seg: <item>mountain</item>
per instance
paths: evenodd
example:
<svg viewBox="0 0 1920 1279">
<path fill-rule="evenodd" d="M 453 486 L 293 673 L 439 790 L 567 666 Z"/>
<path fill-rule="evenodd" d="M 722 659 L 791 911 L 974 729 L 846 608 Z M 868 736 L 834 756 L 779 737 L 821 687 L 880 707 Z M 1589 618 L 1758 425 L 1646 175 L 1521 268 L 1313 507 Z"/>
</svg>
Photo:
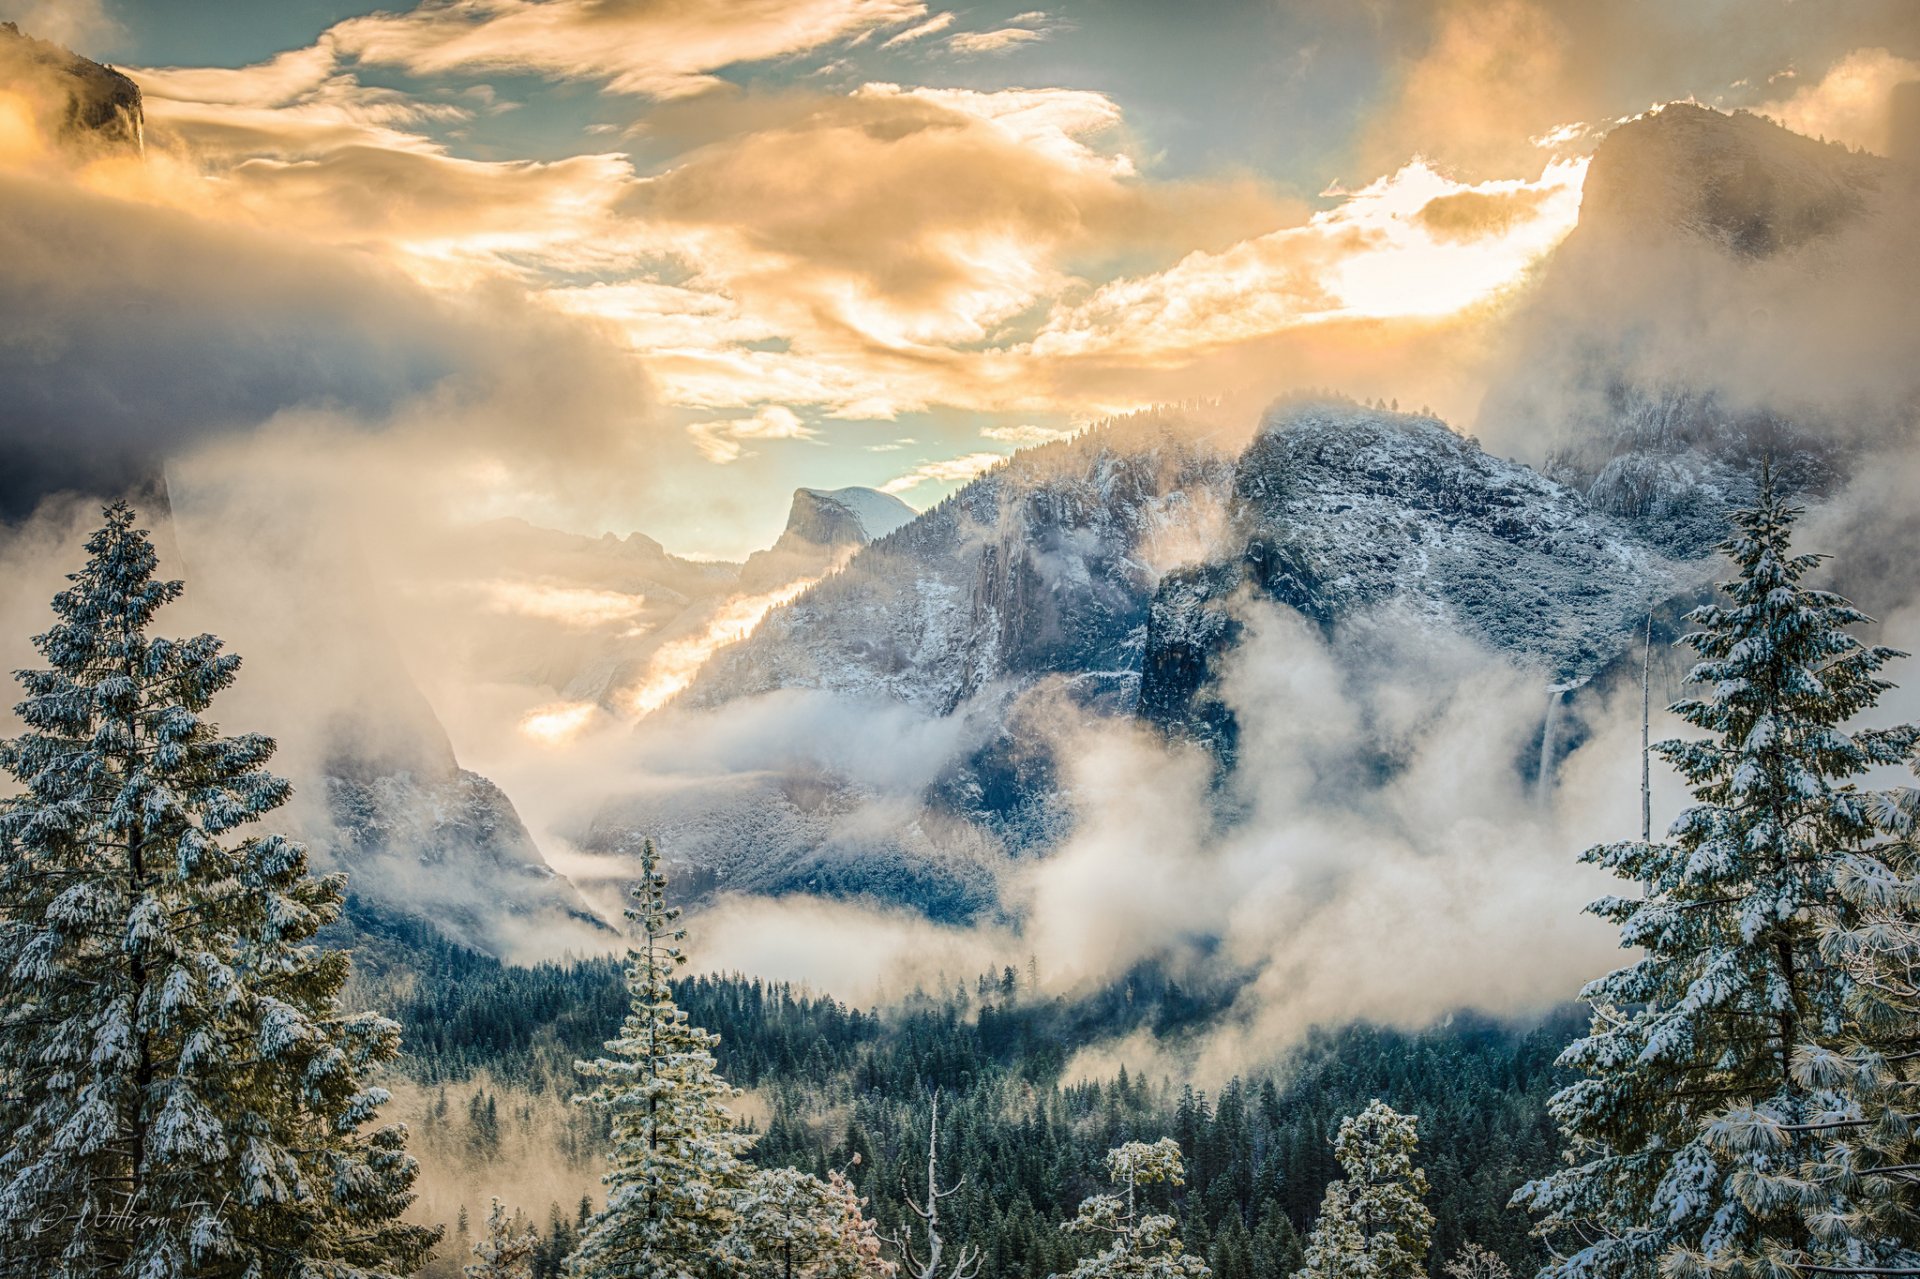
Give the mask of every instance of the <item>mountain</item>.
<svg viewBox="0 0 1920 1279">
<path fill-rule="evenodd" d="M 1914 176 L 1885 158 L 1799 135 L 1757 116 L 1673 103 L 1611 130 L 1591 158 L 1578 225 L 1545 265 L 1538 286 L 1512 322 L 1513 353 L 1481 409 L 1480 430 L 1538 462 L 1546 473 L 1582 492 L 1597 509 L 1629 519 L 1677 555 L 1701 555 L 1717 541 L 1729 510 L 1750 498 L 1763 459 L 1788 486 L 1817 495 L 1830 490 L 1861 445 L 1896 428 L 1920 388 L 1909 325 L 1893 322 L 1877 295 L 1910 297 L 1916 252 Z"/>
<path fill-rule="evenodd" d="M 715 656 L 684 696 L 687 706 L 708 707 L 775 689 L 815 689 L 849 696 L 891 699 L 942 716 L 997 682 L 1061 675 L 1082 683 L 1089 696 L 1128 699 L 1135 693 L 1147 606 L 1160 566 L 1202 534 L 1228 470 L 1228 458 L 1177 413 L 1150 413 L 1108 424 L 1079 438 L 1023 451 L 934 508 L 864 548 L 845 568 L 772 614 L 751 637 Z"/>
<path fill-rule="evenodd" d="M 771 613 L 751 636 L 710 659 L 669 713 L 694 720 L 797 697 L 826 698 L 859 733 L 948 734 L 944 759 L 911 786 L 893 787 L 813 758 L 696 779 L 647 778 L 605 804 L 575 837 L 584 848 L 621 854 L 654 837 L 692 889 L 858 895 L 956 918 L 999 909 L 998 886 L 1009 863 L 1053 848 L 1073 827 L 1057 742 L 1064 711 L 1144 724 L 1207 744 L 1227 770 L 1236 763 L 1233 724 L 1215 692 L 1222 662 L 1239 640 L 1244 599 L 1266 600 L 1300 612 L 1330 633 L 1391 606 L 1415 624 L 1472 637 L 1538 673 L 1542 690 L 1582 685 L 1620 656 L 1652 605 L 1692 585 L 1695 567 L 1667 553 L 1635 525 L 1522 464 L 1495 457 L 1437 420 L 1331 400 L 1278 405 L 1237 452 L 1214 425 L 1171 411 L 1136 415 L 1018 455 L 898 530 L 858 551 L 844 568 Z"/>
<path fill-rule="evenodd" d="M 845 559 L 847 553 L 882 537 L 913 519 L 918 512 L 896 497 L 870 488 L 852 487 L 835 490 L 796 489 L 786 525 L 773 547 L 749 556 L 737 579 L 744 590 L 770 591 L 803 578 L 816 578 Z"/>
<path fill-rule="evenodd" d="M 58 45 L 23 34 L 14 22 L 0 22 L 0 78 L 13 88 L 25 90 L 35 108 L 54 126 L 49 132 L 68 141 L 141 150 L 144 145 L 144 99 L 136 82 L 121 72 L 78 55 Z"/>
<path fill-rule="evenodd" d="M 1635 624 L 1691 576 L 1626 520 L 1591 507 L 1580 495 L 1521 464 L 1492 456 L 1436 419 L 1336 403 L 1305 403 L 1275 408 L 1234 466 L 1229 524 L 1215 553 L 1167 576 L 1153 595 L 1138 710 L 1144 719 L 1207 741 L 1231 759 L 1234 736 L 1230 715 L 1210 691 L 1220 661 L 1240 637 L 1240 599 L 1251 597 L 1293 609 L 1330 633 L 1345 621 L 1390 603 L 1408 616 L 1464 634 L 1540 673 L 1543 683 L 1569 688 L 1584 683 L 1615 658 Z"/>
</svg>

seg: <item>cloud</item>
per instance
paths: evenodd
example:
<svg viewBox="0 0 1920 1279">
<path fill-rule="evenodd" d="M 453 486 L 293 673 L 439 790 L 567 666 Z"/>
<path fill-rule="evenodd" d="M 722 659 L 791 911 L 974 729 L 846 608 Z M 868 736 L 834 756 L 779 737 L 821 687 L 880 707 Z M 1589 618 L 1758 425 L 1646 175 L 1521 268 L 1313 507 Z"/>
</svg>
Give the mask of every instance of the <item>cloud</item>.
<svg viewBox="0 0 1920 1279">
<path fill-rule="evenodd" d="M 24 32 L 72 49 L 85 50 L 110 42 L 120 35 L 122 28 L 107 10 L 105 0 L 0 0 L 0 21 L 13 21 Z"/>
<path fill-rule="evenodd" d="M 894 477 L 879 486 L 882 492 L 898 495 L 930 483 L 955 483 L 970 480 L 1006 460 L 1003 454 L 987 452 L 977 452 L 957 457 L 926 462 L 899 476 Z"/>
<path fill-rule="evenodd" d="M 951 26 L 955 19 L 955 14 L 951 11 L 944 11 L 923 22 L 908 28 L 886 39 L 881 45 L 881 49 L 891 49 L 937 34 Z"/>
<path fill-rule="evenodd" d="M 922 990 L 943 991 L 985 972 L 1020 961 L 1017 939 L 1008 929 L 973 929 L 935 924 L 917 912 L 809 897 L 778 899 L 731 896 L 694 916 L 689 925 L 691 952 L 700 972 L 772 974 L 868 1007 Z M 832 946 L 820 946 L 823 936 L 835 939 Z"/>
<path fill-rule="evenodd" d="M 1128 725 L 1094 721 L 1065 726 L 1063 788 L 1077 811 L 1073 832 L 1052 855 L 1011 872 L 1008 897 L 1019 907 L 1021 945 L 1036 955 L 1042 977 L 1057 990 L 1107 982 L 1143 960 L 1162 958 L 1247 980 L 1233 1010 L 1187 1045 L 1163 1043 L 1204 1083 L 1268 1063 L 1313 1026 L 1368 1019 L 1415 1027 L 1462 1006 L 1519 1015 L 1564 1001 L 1619 954 L 1610 929 L 1581 917 L 1581 906 L 1605 888 L 1605 877 L 1576 864 L 1579 849 L 1637 822 L 1638 689 L 1586 699 L 1580 711 L 1590 734 L 1561 765 L 1555 786 L 1543 794 L 1515 766 L 1537 750 L 1548 695 L 1535 678 L 1431 624 L 1393 615 L 1352 623 L 1330 641 L 1289 611 L 1246 603 L 1247 641 L 1231 658 L 1221 690 L 1242 728 L 1242 766 L 1220 785 L 1206 757 Z M 1144 1064 L 1122 1043 L 1095 1054 L 1102 1066 Z M 1678 784 L 1659 777 L 1655 812 L 1674 811 Z"/>
<path fill-rule="evenodd" d="M 1034 424 L 1022 424 L 1011 426 L 984 427 L 979 434 L 984 438 L 1023 447 L 1048 443 L 1072 437 L 1075 433 L 1074 429 L 1046 427 Z"/>
<path fill-rule="evenodd" d="M 980 32 L 963 33 L 950 37 L 947 43 L 955 52 L 965 56 L 980 56 L 1000 53 L 1043 40 L 1047 34 L 1044 30 L 1016 27 L 1008 27 Z"/>
<path fill-rule="evenodd" d="M 766 405 L 750 417 L 706 421 L 690 424 L 688 430 L 701 452 L 711 461 L 722 464 L 730 463 L 752 455 L 742 447 L 741 440 L 817 440 L 819 432 L 804 424 L 793 411 L 781 405 Z"/>
<path fill-rule="evenodd" d="M 1578 216 L 1585 161 L 1551 161 L 1537 180 L 1462 184 L 1418 160 L 1357 191 L 1341 193 L 1341 203 L 1298 226 L 1275 231 L 1216 253 L 1193 253 L 1163 273 L 1109 282 L 1078 303 L 1057 307 L 1031 345 L 1036 355 L 1120 358 L 1152 363 L 1189 360 L 1207 349 L 1335 319 L 1374 319 L 1452 314 L 1513 285 L 1571 231 Z M 1484 224 L 1471 236 L 1461 234 L 1461 225 L 1477 218 Z"/>
<path fill-rule="evenodd" d="M 339 51 L 369 64 L 399 66 L 418 76 L 526 71 L 559 79 L 602 79 L 612 91 L 660 99 L 696 94 L 719 83 L 713 73 L 728 67 L 810 52 L 832 42 L 923 17 L 927 9 L 917 0 L 738 0 L 721 6 L 701 0 L 453 0 L 400 13 L 378 13 L 346 20 L 327 33 Z"/>
<path fill-rule="evenodd" d="M 1799 133 L 1839 141 L 1884 155 L 1890 154 L 1892 141 L 1892 96 L 1897 85 L 1920 81 L 1920 61 L 1897 56 L 1884 48 L 1857 49 L 1829 68 L 1816 83 L 1799 85 L 1789 96 L 1756 105 L 1753 109 Z"/>
</svg>

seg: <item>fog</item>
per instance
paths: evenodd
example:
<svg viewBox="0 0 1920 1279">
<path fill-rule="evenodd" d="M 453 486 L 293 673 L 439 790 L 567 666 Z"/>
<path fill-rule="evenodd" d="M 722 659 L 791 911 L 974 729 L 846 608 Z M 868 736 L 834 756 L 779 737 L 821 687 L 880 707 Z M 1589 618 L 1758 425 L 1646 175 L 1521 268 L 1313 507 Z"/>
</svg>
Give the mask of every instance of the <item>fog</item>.
<svg viewBox="0 0 1920 1279">
<path fill-rule="evenodd" d="M 928 813 L 928 787 L 996 730 L 1002 687 L 948 717 L 797 688 L 698 712 L 672 702 L 706 658 L 840 564 L 832 557 L 744 586 L 735 567 L 680 560 L 646 541 L 608 541 L 492 522 L 516 514 L 571 528 L 668 529 L 741 513 L 723 481 L 685 482 L 704 463 L 695 442 L 653 393 L 646 367 L 602 323 L 540 307 L 497 277 L 436 289 L 377 255 L 241 224 L 214 210 L 177 152 L 141 159 L 53 138 L 34 82 L 21 76 L 6 91 L 33 109 L 0 116 L 0 391 L 6 403 L 0 507 L 0 658 L 21 667 L 104 496 L 132 492 L 186 596 L 162 627 L 219 632 L 247 662 L 217 713 L 226 730 L 274 733 L 298 795 L 285 823 L 320 843 L 339 839 L 328 779 L 392 782 L 404 848 L 357 868 L 365 882 L 517 961 L 612 949 L 633 851 L 593 845 L 595 817 L 625 798 L 683 811 L 800 782 L 833 792 L 832 834 L 881 842 L 909 832 L 940 870 L 990 892 L 993 904 L 964 925 L 859 900 L 715 892 L 689 922 L 699 966 L 790 979 L 870 1004 L 1031 958 L 1045 994 L 1073 995 L 1151 960 L 1241 983 L 1230 1015 L 1189 1041 L 1094 1045 L 1074 1065 L 1082 1073 L 1128 1063 L 1211 1081 L 1272 1061 L 1312 1026 L 1359 1018 L 1416 1026 L 1464 1006 L 1520 1016 L 1564 1000 L 1621 957 L 1607 929 L 1579 912 L 1606 884 L 1575 861 L 1583 846 L 1638 831 L 1639 688 L 1616 678 L 1574 691 L 1556 711 L 1568 749 L 1542 751 L 1546 681 L 1423 617 L 1369 614 L 1327 636 L 1265 603 L 1242 601 L 1246 640 L 1227 665 L 1220 693 L 1243 729 L 1238 766 L 1223 778 L 1200 750 L 1040 689 L 1042 745 L 1062 763 L 1063 838 L 1017 859 L 998 834 Z M 1807 525 L 1806 545 L 1838 556 L 1831 573 L 1899 646 L 1920 647 L 1920 575 L 1912 566 L 1920 267 L 1911 170 L 1882 164 L 1856 218 L 1800 251 L 1736 257 L 1663 236 L 1630 251 L 1606 223 L 1589 221 L 1522 291 L 1428 323 L 1345 322 L 1142 370 L 1133 387 L 1185 394 L 1204 376 L 1237 407 L 1305 382 L 1483 408 L 1469 421 L 1491 449 L 1540 461 L 1599 433 L 1620 392 L 1684 388 L 1722 413 L 1783 419 L 1835 461 Z M 505 791 L 492 841 L 415 857 L 464 767 Z M 1150 552 L 1154 574 L 1204 558 L 1227 517 L 1211 506 Z M 539 908 L 485 923 L 506 884 Z M 1656 820 L 1678 812 L 1682 793 L 1656 768 Z M 1464 119 L 1460 154 L 1481 156 L 1485 121 Z M 1657 705 L 1685 663 L 1661 654 Z M 1807 163 L 1849 172 L 1858 159 L 1830 149 Z M 1920 705 L 1911 687 L 1890 698 L 1887 718 Z M 520 877 L 517 863 L 551 866 L 564 880 Z M 1472 203 L 1448 206 L 1458 220 L 1493 215 Z"/>
</svg>

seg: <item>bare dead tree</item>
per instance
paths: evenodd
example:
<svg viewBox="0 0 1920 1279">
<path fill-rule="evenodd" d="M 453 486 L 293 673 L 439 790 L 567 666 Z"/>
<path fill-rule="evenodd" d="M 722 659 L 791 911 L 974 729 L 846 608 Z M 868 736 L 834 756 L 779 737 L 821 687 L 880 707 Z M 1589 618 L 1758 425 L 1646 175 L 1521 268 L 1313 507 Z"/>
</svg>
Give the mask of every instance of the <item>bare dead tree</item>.
<svg viewBox="0 0 1920 1279">
<path fill-rule="evenodd" d="M 938 1185 L 938 1090 L 932 1097 L 927 1166 L 927 1192 L 924 1202 L 916 1202 L 902 1172 L 901 1191 L 908 1208 L 922 1220 L 926 1241 L 924 1253 L 915 1247 L 912 1229 L 882 1238 L 899 1253 L 906 1279 L 977 1279 L 984 1256 L 978 1247 L 961 1245 L 945 1275 L 941 1274 L 945 1244 L 940 1232 L 939 1203 L 959 1191 L 965 1184 L 965 1176 L 944 1191 Z"/>
<path fill-rule="evenodd" d="M 1647 613 L 1645 641 L 1643 652 L 1643 712 L 1641 766 L 1642 843 L 1651 843 L 1650 745 L 1650 674 L 1653 613 L 1651 607 Z"/>
</svg>

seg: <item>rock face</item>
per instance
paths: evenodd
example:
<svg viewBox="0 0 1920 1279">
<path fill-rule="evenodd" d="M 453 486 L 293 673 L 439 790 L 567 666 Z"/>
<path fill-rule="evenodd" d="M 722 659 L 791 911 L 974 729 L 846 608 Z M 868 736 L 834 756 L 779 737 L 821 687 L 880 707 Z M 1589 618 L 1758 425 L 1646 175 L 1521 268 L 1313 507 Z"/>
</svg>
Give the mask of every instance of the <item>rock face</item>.
<svg viewBox="0 0 1920 1279">
<path fill-rule="evenodd" d="M 1242 596 L 1274 602 L 1297 611 L 1326 629 L 1387 604 L 1399 606 L 1397 615 L 1453 629 L 1540 671 L 1544 684 L 1579 685 L 1614 658 L 1638 618 L 1680 586 L 1679 565 L 1648 544 L 1630 522 L 1592 508 L 1580 495 L 1518 463 L 1491 456 L 1437 420 L 1337 403 L 1307 403 L 1274 410 L 1234 467 L 1229 526 L 1218 556 L 1167 576 L 1152 600 L 1139 712 L 1147 720 L 1205 740 L 1230 761 L 1235 741 L 1231 717 L 1209 690 L 1220 660 L 1240 636 L 1235 604 Z"/>
<path fill-rule="evenodd" d="M 1802 136 L 1749 113 L 1728 113 L 1677 102 L 1614 129 L 1595 152 L 1586 181 L 1579 224 L 1566 246 L 1571 256 L 1639 249 L 1662 237 L 1676 235 L 1704 242 L 1728 254 L 1747 259 L 1768 258 L 1833 234 L 1861 215 L 1885 188 L 1892 175 L 1885 159 Z"/>
<path fill-rule="evenodd" d="M 1229 460 L 1176 415 L 1145 413 L 1070 440 L 1022 452 L 936 507 L 866 547 L 841 571 L 768 617 L 752 637 L 714 657 L 685 696 L 689 706 L 709 706 L 776 689 L 802 688 L 897 701 L 942 716 L 996 682 L 1059 675 L 1076 680 L 1094 697 L 1130 704 L 1136 689 L 1147 607 L 1162 562 L 1188 544 L 1216 510 Z"/>
<path fill-rule="evenodd" d="M 75 54 L 55 44 L 26 35 L 12 22 L 0 23 L 0 80 L 28 89 L 60 137 L 77 142 L 101 142 L 140 151 L 144 144 L 144 102 L 138 85 L 123 73 Z"/>
<path fill-rule="evenodd" d="M 786 526 L 773 547 L 749 556 L 738 577 L 742 590 L 765 591 L 805 578 L 815 578 L 837 565 L 854 550 L 887 535 L 913 519 L 918 512 L 894 496 L 868 488 L 853 487 L 836 490 L 796 489 Z"/>
<path fill-rule="evenodd" d="M 1598 510 L 1628 519 L 1676 555 L 1702 555 L 1717 541 L 1730 509 L 1750 499 L 1763 458 L 1789 487 L 1818 494 L 1846 467 L 1849 444 L 1876 431 L 1875 417 L 1896 416 L 1920 378 L 1880 398 L 1816 391 L 1821 368 L 1875 363 L 1865 351 L 1885 334 L 1856 341 L 1848 326 L 1885 330 L 1847 283 L 1902 270 L 1913 249 L 1897 228 L 1912 219 L 1912 186 L 1888 160 L 1800 136 L 1756 116 L 1675 103 L 1616 128 L 1595 151 L 1586 180 L 1579 224 L 1547 264 L 1539 288 L 1516 321 L 1511 370 L 1489 393 L 1481 414 L 1482 432 L 1520 448 L 1539 448 L 1544 472 L 1583 493 Z M 1910 354 L 1888 353 L 1881 366 L 1911 364 Z"/>
</svg>

